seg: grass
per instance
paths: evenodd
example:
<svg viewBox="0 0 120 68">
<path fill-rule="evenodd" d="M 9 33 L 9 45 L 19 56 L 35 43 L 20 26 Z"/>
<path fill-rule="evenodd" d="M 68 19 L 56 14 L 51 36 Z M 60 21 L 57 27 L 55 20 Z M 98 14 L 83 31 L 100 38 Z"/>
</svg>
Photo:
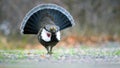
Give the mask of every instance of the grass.
<svg viewBox="0 0 120 68">
<path fill-rule="evenodd" d="M 13 36 L 7 37 L 0 35 L 0 49 L 22 49 L 26 48 L 26 45 L 33 45 L 34 47 L 34 44 L 38 44 L 39 43 L 36 37 L 37 36 L 33 37 L 35 36 L 30 36 L 22 35 L 24 36 L 19 35 L 21 36 L 15 36 L 17 35 Z M 31 41 L 31 39 L 33 40 L 35 41 Z"/>
</svg>

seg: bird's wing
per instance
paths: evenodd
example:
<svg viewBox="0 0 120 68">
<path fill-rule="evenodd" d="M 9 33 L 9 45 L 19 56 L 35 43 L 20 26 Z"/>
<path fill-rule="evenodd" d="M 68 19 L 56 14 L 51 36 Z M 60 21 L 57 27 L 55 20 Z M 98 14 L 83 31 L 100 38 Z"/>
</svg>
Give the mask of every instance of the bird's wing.
<svg viewBox="0 0 120 68">
<path fill-rule="evenodd" d="M 48 19 L 47 23 L 44 19 L 45 17 L 47 20 L 47 16 L 49 18 L 53 21 L 54 24 L 60 27 L 60 30 L 62 30 L 68 27 L 75 25 L 73 18 L 68 11 L 67 11 L 63 8 L 57 5 L 53 4 L 41 4 L 43 5 L 39 5 L 35 7 L 27 13 L 23 20 L 20 28 L 22 33 L 25 34 L 37 34 L 39 31 L 41 27 L 43 27 L 44 24 L 48 24 L 49 19 Z"/>
</svg>

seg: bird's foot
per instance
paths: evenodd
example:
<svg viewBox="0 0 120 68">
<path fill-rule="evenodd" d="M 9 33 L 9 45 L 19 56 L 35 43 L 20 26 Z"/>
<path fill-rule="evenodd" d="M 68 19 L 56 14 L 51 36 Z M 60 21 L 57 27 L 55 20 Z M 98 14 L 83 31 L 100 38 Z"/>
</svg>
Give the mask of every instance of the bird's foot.
<svg viewBox="0 0 120 68">
<path fill-rule="evenodd" d="M 52 55 L 53 53 L 54 52 L 49 52 L 46 54 Z"/>
</svg>

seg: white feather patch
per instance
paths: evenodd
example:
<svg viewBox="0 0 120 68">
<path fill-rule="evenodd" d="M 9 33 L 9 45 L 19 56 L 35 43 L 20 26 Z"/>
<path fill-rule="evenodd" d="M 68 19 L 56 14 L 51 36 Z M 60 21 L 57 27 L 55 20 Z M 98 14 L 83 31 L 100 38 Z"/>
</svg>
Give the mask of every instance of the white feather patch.
<svg viewBox="0 0 120 68">
<path fill-rule="evenodd" d="M 49 42 L 51 40 L 51 33 L 47 31 L 44 29 L 43 29 L 41 33 L 41 37 L 44 41 Z M 50 34 L 50 37 L 47 36 L 47 32 L 48 33 Z"/>
<path fill-rule="evenodd" d="M 60 39 L 60 32 L 59 30 L 56 34 L 56 37 L 59 41 Z"/>
</svg>

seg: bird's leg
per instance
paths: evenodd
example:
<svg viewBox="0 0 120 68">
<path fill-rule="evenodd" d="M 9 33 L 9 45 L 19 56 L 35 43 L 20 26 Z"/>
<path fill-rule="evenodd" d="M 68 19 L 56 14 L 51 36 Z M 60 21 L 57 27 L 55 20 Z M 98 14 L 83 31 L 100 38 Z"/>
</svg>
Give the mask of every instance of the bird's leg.
<svg viewBox="0 0 120 68">
<path fill-rule="evenodd" d="M 47 50 L 47 54 L 49 54 L 49 46 L 45 46 L 46 50 Z"/>
<path fill-rule="evenodd" d="M 53 53 L 52 50 L 53 46 L 45 46 L 46 50 L 47 50 L 47 54 L 52 54 Z"/>
<path fill-rule="evenodd" d="M 52 51 L 53 46 L 51 46 L 50 49 L 50 54 L 54 53 Z"/>
</svg>

